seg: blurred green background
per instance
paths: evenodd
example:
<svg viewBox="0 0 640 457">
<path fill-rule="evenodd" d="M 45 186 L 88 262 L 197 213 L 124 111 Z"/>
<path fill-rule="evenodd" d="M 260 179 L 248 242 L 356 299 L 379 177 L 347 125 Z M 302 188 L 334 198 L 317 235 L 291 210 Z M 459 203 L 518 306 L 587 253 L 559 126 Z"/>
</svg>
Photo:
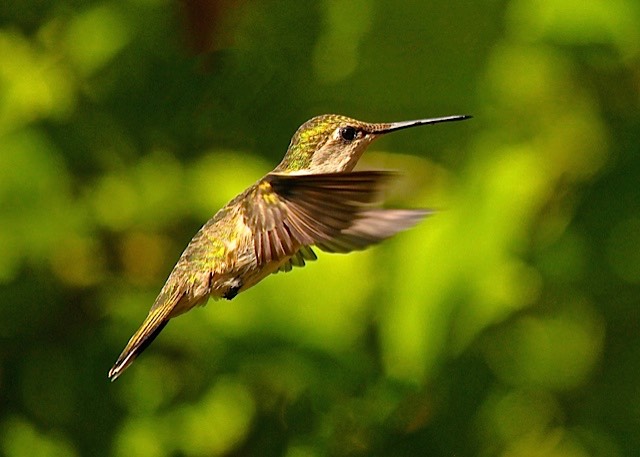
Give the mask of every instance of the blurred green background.
<svg viewBox="0 0 640 457">
<path fill-rule="evenodd" d="M 97 1 L 7 0 L 0 4 L 0 454 L 6 456 L 505 456 L 638 456 L 640 451 L 640 5 L 637 0 L 388 1 L 162 0 Z M 375 249 L 345 256 L 322 254 L 320 260 L 291 273 L 274 275 L 232 301 L 214 302 L 175 320 L 116 383 L 108 383 L 107 371 L 144 317 L 186 242 L 219 207 L 278 163 L 295 129 L 310 117 L 332 111 L 369 121 L 394 121 L 454 114 L 474 114 L 474 120 L 398 132 L 372 145 L 363 166 L 399 169 L 405 174 L 389 198 L 396 206 L 440 208 L 435 216 Z"/>
</svg>

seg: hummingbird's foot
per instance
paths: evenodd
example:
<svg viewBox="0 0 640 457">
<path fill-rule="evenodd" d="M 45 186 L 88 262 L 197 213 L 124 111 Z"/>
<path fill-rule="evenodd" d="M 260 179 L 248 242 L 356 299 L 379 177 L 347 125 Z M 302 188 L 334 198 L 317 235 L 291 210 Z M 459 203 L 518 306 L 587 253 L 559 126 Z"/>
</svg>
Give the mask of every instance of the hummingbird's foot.
<svg viewBox="0 0 640 457">
<path fill-rule="evenodd" d="M 236 279 L 231 287 L 223 294 L 223 298 L 230 300 L 234 298 L 240 291 L 242 287 L 242 284 L 239 279 Z"/>
</svg>

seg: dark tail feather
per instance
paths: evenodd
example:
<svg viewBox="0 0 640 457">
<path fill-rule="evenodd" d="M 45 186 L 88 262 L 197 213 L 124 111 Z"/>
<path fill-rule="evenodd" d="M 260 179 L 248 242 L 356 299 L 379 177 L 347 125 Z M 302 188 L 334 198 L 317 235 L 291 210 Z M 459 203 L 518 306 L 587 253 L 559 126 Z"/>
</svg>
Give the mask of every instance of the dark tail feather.
<svg viewBox="0 0 640 457">
<path fill-rule="evenodd" d="M 108 376 L 111 381 L 115 381 L 130 364 L 134 361 L 136 357 L 146 349 L 154 340 L 166 325 L 169 320 L 170 307 L 165 307 L 165 309 L 156 309 L 151 311 L 139 329 L 132 337 L 112 368 L 109 371 Z"/>
</svg>

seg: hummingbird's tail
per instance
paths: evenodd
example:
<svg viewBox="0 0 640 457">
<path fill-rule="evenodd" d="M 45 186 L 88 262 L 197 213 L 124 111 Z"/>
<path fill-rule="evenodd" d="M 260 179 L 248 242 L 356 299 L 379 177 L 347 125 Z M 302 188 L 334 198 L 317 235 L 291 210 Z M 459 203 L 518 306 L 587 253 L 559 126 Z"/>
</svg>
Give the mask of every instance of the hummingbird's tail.
<svg viewBox="0 0 640 457">
<path fill-rule="evenodd" d="M 168 306 L 153 307 L 139 329 L 131 338 L 123 351 L 107 375 L 111 381 L 115 381 L 121 374 L 135 359 L 140 354 L 149 346 L 162 330 L 169 321 L 171 312 L 173 307 Z"/>
</svg>

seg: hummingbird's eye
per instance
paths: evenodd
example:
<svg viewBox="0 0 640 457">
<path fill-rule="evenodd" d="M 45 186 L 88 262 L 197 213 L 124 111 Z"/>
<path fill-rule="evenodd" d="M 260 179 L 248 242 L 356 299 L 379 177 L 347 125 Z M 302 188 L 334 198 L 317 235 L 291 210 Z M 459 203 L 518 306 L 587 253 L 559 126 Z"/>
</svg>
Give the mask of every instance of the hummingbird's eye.
<svg viewBox="0 0 640 457">
<path fill-rule="evenodd" d="M 349 142 L 353 141 L 356 137 L 358 132 L 357 132 L 356 128 L 351 126 L 347 126 L 340 129 L 340 136 L 344 141 Z"/>
</svg>

